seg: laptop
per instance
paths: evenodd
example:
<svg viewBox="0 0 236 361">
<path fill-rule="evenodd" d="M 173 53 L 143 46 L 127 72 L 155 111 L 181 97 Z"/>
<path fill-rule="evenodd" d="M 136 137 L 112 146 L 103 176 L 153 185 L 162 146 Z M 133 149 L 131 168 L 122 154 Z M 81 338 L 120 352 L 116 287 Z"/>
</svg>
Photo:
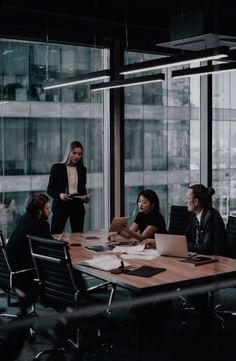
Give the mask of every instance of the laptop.
<svg viewBox="0 0 236 361">
<path fill-rule="evenodd" d="M 124 217 L 114 217 L 111 223 L 110 227 L 108 231 L 111 232 L 118 232 L 122 230 L 122 228 L 124 228 L 128 226 L 128 217 L 126 216 Z"/>
<path fill-rule="evenodd" d="M 155 239 L 157 252 L 159 256 L 165 256 L 184 257 L 188 257 L 188 253 L 187 240 L 185 235 L 162 234 L 160 234 L 156 233 L 155 235 Z"/>
</svg>

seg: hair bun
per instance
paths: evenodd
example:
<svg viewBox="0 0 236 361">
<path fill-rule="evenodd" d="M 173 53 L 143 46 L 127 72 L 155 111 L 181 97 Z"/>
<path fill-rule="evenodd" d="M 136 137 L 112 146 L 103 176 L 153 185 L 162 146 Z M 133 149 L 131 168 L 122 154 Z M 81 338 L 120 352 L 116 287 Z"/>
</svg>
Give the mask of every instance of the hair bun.
<svg viewBox="0 0 236 361">
<path fill-rule="evenodd" d="M 210 187 L 208 187 L 208 192 L 210 196 L 211 194 L 211 196 L 215 194 L 215 192 L 214 188 Z"/>
</svg>

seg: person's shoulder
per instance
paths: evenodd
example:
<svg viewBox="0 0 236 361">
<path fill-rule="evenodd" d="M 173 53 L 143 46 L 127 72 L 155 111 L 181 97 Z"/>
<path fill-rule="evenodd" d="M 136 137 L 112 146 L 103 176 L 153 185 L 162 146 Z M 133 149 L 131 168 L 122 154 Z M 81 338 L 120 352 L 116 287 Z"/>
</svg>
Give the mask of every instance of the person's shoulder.
<svg viewBox="0 0 236 361">
<path fill-rule="evenodd" d="M 51 168 L 51 171 L 55 171 L 53 172 L 58 171 L 59 171 L 63 169 L 65 169 L 65 164 L 63 163 L 54 163 Z"/>
<path fill-rule="evenodd" d="M 158 218 L 161 219 L 159 218 L 164 219 L 164 217 L 160 211 L 155 211 L 154 209 L 151 213 L 152 216 L 156 218 Z"/>
<path fill-rule="evenodd" d="M 51 166 L 54 168 L 64 168 L 65 166 L 65 164 L 63 163 L 55 163 Z"/>
<path fill-rule="evenodd" d="M 223 219 L 221 215 L 218 210 L 211 206 L 212 207 L 207 208 L 204 212 L 204 218 L 209 219 L 215 219 L 224 221 L 223 220 Z"/>
<path fill-rule="evenodd" d="M 77 164 L 76 166 L 78 170 L 82 170 L 86 171 L 87 168 L 85 168 L 87 167 L 81 164 Z"/>
</svg>

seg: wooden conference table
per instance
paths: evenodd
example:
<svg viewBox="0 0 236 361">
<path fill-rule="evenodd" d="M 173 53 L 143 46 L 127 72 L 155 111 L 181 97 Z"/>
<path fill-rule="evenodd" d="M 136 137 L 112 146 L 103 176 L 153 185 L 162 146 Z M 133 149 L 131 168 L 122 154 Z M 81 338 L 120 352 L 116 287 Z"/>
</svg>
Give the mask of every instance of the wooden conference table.
<svg viewBox="0 0 236 361">
<path fill-rule="evenodd" d="M 219 261 L 195 267 L 191 264 L 180 262 L 181 258 L 173 257 L 159 256 L 152 260 L 134 259 L 128 259 L 127 262 L 133 267 L 139 267 L 145 265 L 156 267 L 162 267 L 166 269 L 165 271 L 148 278 L 135 276 L 122 273 L 117 275 L 110 272 L 97 269 L 81 265 L 77 266 L 82 272 L 106 281 L 109 281 L 132 292 L 145 293 L 164 290 L 190 287 L 207 284 L 214 285 L 215 288 L 227 287 L 227 282 L 235 280 L 236 285 L 236 259 L 218 256 L 213 256 Z M 98 245 L 107 244 L 107 238 L 109 233 L 105 231 L 88 231 L 90 232 L 66 234 L 72 263 L 103 255 L 103 252 L 96 252 L 84 248 L 89 245 Z"/>
</svg>

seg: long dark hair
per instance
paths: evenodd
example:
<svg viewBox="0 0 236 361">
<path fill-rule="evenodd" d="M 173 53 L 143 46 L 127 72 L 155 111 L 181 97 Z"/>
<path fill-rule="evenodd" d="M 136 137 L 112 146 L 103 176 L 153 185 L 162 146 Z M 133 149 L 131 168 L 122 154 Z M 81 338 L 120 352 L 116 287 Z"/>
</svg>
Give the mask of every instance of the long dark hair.
<svg viewBox="0 0 236 361">
<path fill-rule="evenodd" d="M 83 147 L 81 142 L 77 141 L 74 141 L 72 142 L 68 145 L 64 154 L 64 155 L 63 159 L 61 163 L 66 164 L 67 164 L 68 161 L 71 153 L 75 148 L 81 148 L 83 153 Z M 84 165 L 83 162 L 83 154 L 78 163 L 78 164 L 83 166 Z"/>
<path fill-rule="evenodd" d="M 216 194 L 214 188 L 203 186 L 205 185 L 199 184 L 195 184 L 190 186 L 189 185 L 189 189 L 192 189 L 193 197 L 194 199 L 198 199 L 200 206 L 205 209 L 206 208 L 211 206 L 212 204 L 212 195 Z"/>
<path fill-rule="evenodd" d="M 138 196 L 136 202 L 138 205 L 139 199 L 141 195 L 150 201 L 151 205 L 153 206 L 153 210 L 157 211 L 158 213 L 160 210 L 159 199 L 157 195 L 153 190 L 148 189 L 141 191 Z"/>
</svg>

